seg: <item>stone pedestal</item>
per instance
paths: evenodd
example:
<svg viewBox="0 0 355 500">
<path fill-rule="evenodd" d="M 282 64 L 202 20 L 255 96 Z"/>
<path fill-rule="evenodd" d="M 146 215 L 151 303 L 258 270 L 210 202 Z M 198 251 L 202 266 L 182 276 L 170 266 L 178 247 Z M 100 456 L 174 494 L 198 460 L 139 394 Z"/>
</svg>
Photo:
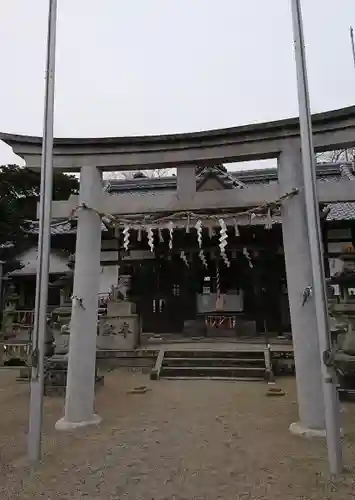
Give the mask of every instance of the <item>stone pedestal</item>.
<svg viewBox="0 0 355 500">
<path fill-rule="evenodd" d="M 1 330 L 1 335 L 2 339 L 7 340 L 12 337 L 16 336 L 14 333 L 14 326 L 16 315 L 16 310 L 19 296 L 16 294 L 15 289 L 13 284 L 11 284 L 5 296 L 4 304 L 5 304 L 2 321 Z"/>
<path fill-rule="evenodd" d="M 68 355 L 55 355 L 45 360 L 44 373 L 44 395 L 64 395 L 66 390 L 67 381 L 68 359 Z M 99 375 L 96 366 L 95 373 L 95 387 L 103 384 L 104 377 Z"/>
<path fill-rule="evenodd" d="M 64 355 L 68 353 L 69 352 L 70 332 L 68 329 L 64 329 L 61 331 L 56 333 L 55 338 L 55 354 L 58 355 Z"/>
<path fill-rule="evenodd" d="M 99 328 L 99 332 L 97 342 L 97 348 L 103 350 L 129 350 L 134 349 L 139 345 L 140 329 L 140 322 L 139 317 L 135 311 L 135 306 L 132 302 L 116 300 L 118 301 L 114 301 L 108 302 L 107 309 L 107 315 L 100 319 Z"/>
</svg>

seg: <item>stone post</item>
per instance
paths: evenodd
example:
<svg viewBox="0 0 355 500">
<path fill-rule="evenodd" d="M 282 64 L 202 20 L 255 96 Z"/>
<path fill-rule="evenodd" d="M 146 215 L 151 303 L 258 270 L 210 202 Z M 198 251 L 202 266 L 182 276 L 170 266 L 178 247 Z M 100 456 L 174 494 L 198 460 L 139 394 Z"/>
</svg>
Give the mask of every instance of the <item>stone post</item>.
<svg viewBox="0 0 355 500">
<path fill-rule="evenodd" d="M 293 433 L 311 435 L 324 435 L 325 423 L 320 354 L 314 302 L 312 296 L 302 307 L 302 295 L 306 287 L 312 284 L 312 276 L 310 250 L 306 221 L 306 212 L 303 188 L 303 178 L 301 166 L 301 153 L 299 141 L 290 141 L 288 149 L 281 153 L 278 164 L 278 177 L 282 194 L 296 188 L 300 190 L 298 194 L 283 203 L 282 225 L 290 312 L 295 362 L 299 417 L 299 422 L 291 424 L 290 429 Z"/>
<path fill-rule="evenodd" d="M 177 168 L 177 194 L 180 200 L 188 200 L 192 198 L 196 193 L 196 170 L 195 165 L 192 164 L 188 165 L 182 165 Z"/>
<path fill-rule="evenodd" d="M 72 310 L 70 329 L 70 337 L 66 397 L 64 417 L 56 423 L 56 430 L 67 430 L 87 425 L 100 423 L 101 418 L 94 413 L 95 378 L 99 280 L 100 274 L 101 228 L 101 220 L 99 215 L 93 210 L 82 208 L 77 211 L 78 220 Z M 80 204 L 84 203 L 89 207 L 95 206 L 100 197 L 102 190 L 102 174 L 96 167 L 82 167 L 80 177 Z"/>
</svg>

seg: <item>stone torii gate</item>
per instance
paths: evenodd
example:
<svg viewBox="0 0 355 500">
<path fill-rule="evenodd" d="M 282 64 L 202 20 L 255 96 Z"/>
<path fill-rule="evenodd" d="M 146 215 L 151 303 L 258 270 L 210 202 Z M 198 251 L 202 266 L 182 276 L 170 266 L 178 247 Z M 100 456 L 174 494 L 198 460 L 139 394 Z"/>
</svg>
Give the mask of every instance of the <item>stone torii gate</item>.
<svg viewBox="0 0 355 500">
<path fill-rule="evenodd" d="M 318 336 L 314 301 L 311 297 L 303 307 L 301 301 L 303 292 L 311 283 L 311 261 L 306 222 L 298 118 L 204 132 L 170 135 L 119 138 L 73 139 L 56 139 L 54 143 L 53 167 L 67 172 L 80 172 L 80 197 L 72 197 L 66 202 L 52 202 L 52 218 L 68 217 L 77 206 L 84 205 L 95 210 L 81 209 L 77 212 L 78 221 L 72 314 L 67 386 L 64 417 L 56 424 L 57 429 L 68 429 L 100 422 L 100 417 L 94 414 L 94 396 L 97 320 L 97 297 L 100 267 L 101 225 L 99 213 L 124 215 L 188 211 L 233 209 L 258 205 L 263 202 L 272 202 L 288 192 L 298 188 L 298 194 L 282 202 L 282 226 L 296 371 L 299 421 L 291 430 L 313 434 L 325 432 L 324 407 Z M 196 192 L 195 169 L 197 165 L 264 159 L 278 158 L 278 183 L 225 191 Z M 102 171 L 168 168 L 177 167 L 177 189 L 175 194 L 165 193 L 148 200 L 136 195 L 127 197 L 111 196 L 102 190 Z M 312 116 L 315 151 L 321 151 L 355 147 L 355 107 L 349 107 Z M 12 147 L 14 153 L 23 158 L 29 168 L 38 169 L 40 165 L 42 138 L 0 133 L 0 139 Z M 353 183 L 345 181 L 317 183 L 319 203 L 355 201 Z"/>
</svg>

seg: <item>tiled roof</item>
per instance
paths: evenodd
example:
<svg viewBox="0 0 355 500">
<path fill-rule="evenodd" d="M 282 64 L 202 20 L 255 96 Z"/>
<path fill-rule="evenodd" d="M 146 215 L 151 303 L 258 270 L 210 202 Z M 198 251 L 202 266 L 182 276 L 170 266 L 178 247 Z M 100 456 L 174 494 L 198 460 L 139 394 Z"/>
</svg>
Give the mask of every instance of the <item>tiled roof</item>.
<svg viewBox="0 0 355 500">
<path fill-rule="evenodd" d="M 129 196 L 134 195 L 148 198 L 158 196 L 163 193 L 170 192 L 173 194 L 175 191 L 175 189 L 149 189 L 149 187 L 145 189 L 132 189 L 125 191 L 122 190 L 118 191 L 110 192 L 111 195 L 116 196 L 114 195 L 119 195 L 120 197 L 125 196 Z"/>
<path fill-rule="evenodd" d="M 73 224 L 66 219 L 64 220 L 56 220 L 51 226 L 51 235 L 66 234 L 76 234 L 76 223 Z M 39 226 L 39 221 L 31 221 L 29 226 L 26 230 L 26 233 L 31 234 L 38 234 Z"/>
<path fill-rule="evenodd" d="M 209 176 L 213 176 L 217 178 L 226 189 L 235 189 L 233 188 L 242 189 L 246 187 L 244 183 L 227 171 L 223 165 L 216 165 L 214 166 L 207 166 L 201 169 L 196 176 L 197 186 L 201 185 Z"/>
<path fill-rule="evenodd" d="M 326 220 L 331 221 L 351 220 L 355 220 L 355 202 L 341 202 L 339 203 L 333 203 L 328 205 L 324 210 L 329 212 L 327 216 Z M 334 176 L 331 180 L 340 180 L 347 179 L 350 181 L 355 181 L 355 176 L 353 172 L 353 167 L 347 164 L 343 164 L 339 166 L 339 171 L 340 175 L 334 179 Z M 324 180 L 330 180 L 330 178 L 328 178 Z M 355 189 L 355 183 L 354 186 Z"/>
<path fill-rule="evenodd" d="M 353 165 L 344 163 L 334 164 L 326 163 L 317 165 L 317 179 L 324 182 L 335 182 L 343 180 L 345 178 L 349 180 L 355 180 L 354 168 Z M 264 184 L 277 181 L 277 169 L 269 168 L 271 169 L 259 170 L 248 170 L 239 172 L 234 174 L 247 185 L 254 184 Z M 355 202 L 341 202 L 327 205 L 324 210 L 329 212 L 328 213 L 326 220 L 330 221 L 355 220 Z"/>
<path fill-rule="evenodd" d="M 147 177 L 131 179 L 111 179 L 106 181 L 105 190 L 111 194 L 137 193 L 135 194 L 146 193 L 155 193 L 157 194 L 163 190 L 175 190 L 177 181 L 176 176 L 168 176 L 170 177 L 152 178 Z M 277 168 L 257 169 L 252 169 L 235 171 L 226 173 L 229 179 L 239 185 L 245 187 L 256 184 L 266 184 L 278 181 Z M 317 164 L 317 178 L 323 180 L 340 180 L 340 170 L 341 164 L 327 164 Z M 210 174 L 214 172 L 218 169 L 221 175 L 221 166 L 211 167 L 199 171 L 205 173 L 209 172 Z M 199 179 L 199 172 L 197 175 L 197 182 Z M 350 163 L 347 167 L 351 169 Z"/>
<path fill-rule="evenodd" d="M 111 194 L 129 194 L 133 193 L 141 195 L 149 195 L 154 196 L 162 191 L 172 191 L 176 190 L 177 180 L 176 176 L 168 176 L 170 177 L 153 178 L 141 177 L 130 179 L 111 179 L 106 181 L 105 190 Z M 228 189 L 235 188 L 244 188 L 247 186 L 233 172 L 229 172 L 221 165 L 215 165 L 213 166 L 207 166 L 198 170 L 196 178 L 197 187 L 203 183 L 208 176 L 213 176 L 217 177 L 224 187 Z"/>
<path fill-rule="evenodd" d="M 77 231 L 76 226 L 76 221 L 69 221 L 66 219 L 61 220 L 57 220 L 51 224 L 51 236 L 57 235 L 64 234 L 76 234 Z M 26 232 L 28 234 L 38 234 L 39 226 L 39 221 L 30 221 L 30 225 Z M 107 231 L 107 228 L 104 223 L 101 223 L 101 231 Z"/>
<path fill-rule="evenodd" d="M 175 193 L 177 181 L 176 176 L 168 176 L 170 177 L 152 178 L 141 177 L 133 179 L 118 179 L 108 180 L 105 186 L 105 191 L 113 195 L 127 196 L 136 195 L 147 197 L 153 197 L 157 196 L 163 192 L 168 192 Z M 223 166 L 218 166 L 206 167 L 197 173 L 196 177 L 197 189 L 206 180 L 208 176 L 216 176 L 225 189 L 241 189 L 247 186 L 231 173 L 224 171 Z"/>
<path fill-rule="evenodd" d="M 329 205 L 330 210 L 327 216 L 327 220 L 330 221 L 353 220 L 355 220 L 355 202 L 347 202 L 343 203 L 338 203 Z"/>
<path fill-rule="evenodd" d="M 177 181 L 176 176 L 168 176 L 170 177 L 152 178 L 145 178 L 123 179 L 110 179 L 105 182 L 105 191 L 111 194 L 122 194 L 128 192 L 134 192 L 138 193 L 146 191 L 152 192 L 150 191 L 172 190 L 176 189 L 176 183 Z"/>
</svg>

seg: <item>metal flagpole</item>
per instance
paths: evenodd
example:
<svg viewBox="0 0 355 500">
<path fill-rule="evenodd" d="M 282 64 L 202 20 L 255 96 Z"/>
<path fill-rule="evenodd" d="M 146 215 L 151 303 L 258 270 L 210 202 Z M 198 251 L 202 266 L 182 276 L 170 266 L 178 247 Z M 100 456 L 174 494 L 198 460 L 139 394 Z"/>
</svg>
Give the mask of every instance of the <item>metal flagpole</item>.
<svg viewBox="0 0 355 500">
<path fill-rule="evenodd" d="M 4 279 L 4 266 L 5 262 L 1 260 L 0 261 L 0 330 L 2 326 L 3 316 L 3 297 Z"/>
<path fill-rule="evenodd" d="M 322 244 L 316 186 L 316 169 L 313 143 L 311 118 L 305 52 L 301 6 L 300 0 L 291 0 L 295 55 L 297 76 L 302 156 L 302 163 L 308 232 L 311 255 L 313 287 L 313 299 L 315 303 L 319 340 L 324 397 L 326 430 L 329 466 L 331 474 L 337 475 L 343 470 L 340 428 L 340 410 L 334 368 L 326 361 L 331 359 L 331 347 L 328 315 L 327 298 L 322 250 Z"/>
<path fill-rule="evenodd" d="M 354 68 L 355 70 L 355 46 L 354 35 L 354 31 L 352 26 L 350 26 L 350 37 L 353 60 Z M 349 151 L 347 148 L 344 153 L 345 153 L 345 158 L 346 162 L 349 162 Z"/>
<path fill-rule="evenodd" d="M 354 34 L 354 30 L 352 26 L 350 28 L 350 35 L 352 51 L 353 61 L 354 67 L 355 69 L 355 45 Z"/>
<path fill-rule="evenodd" d="M 47 52 L 44 121 L 41 166 L 41 178 L 39 212 L 38 263 L 36 282 L 36 290 L 33 333 L 32 340 L 32 356 L 31 389 L 29 416 L 28 449 L 28 456 L 31 463 L 36 464 L 41 458 L 42 419 L 43 405 L 44 357 L 45 339 L 47 324 L 48 279 L 49 271 L 50 239 L 51 208 L 53 179 L 52 157 L 53 149 L 54 96 L 55 78 L 55 56 L 56 32 L 57 0 L 49 0 Z"/>
</svg>

